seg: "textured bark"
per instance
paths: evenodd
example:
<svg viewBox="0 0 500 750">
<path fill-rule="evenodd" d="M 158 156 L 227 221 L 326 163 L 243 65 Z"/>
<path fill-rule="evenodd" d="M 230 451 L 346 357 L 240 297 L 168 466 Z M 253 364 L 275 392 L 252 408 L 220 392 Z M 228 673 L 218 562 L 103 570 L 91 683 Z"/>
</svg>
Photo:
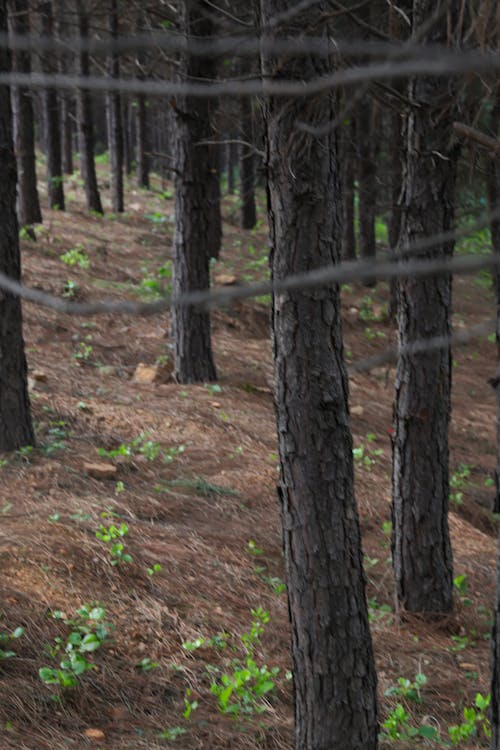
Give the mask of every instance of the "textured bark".
<svg viewBox="0 0 500 750">
<path fill-rule="evenodd" d="M 81 170 L 85 191 L 88 210 L 102 214 L 103 210 L 97 180 L 94 157 L 94 138 L 92 104 L 89 91 L 85 89 L 77 89 L 76 97 L 77 109 L 78 138 Z M 81 38 L 87 38 L 89 34 L 89 23 L 88 12 L 84 5 L 84 0 L 76 0 L 79 33 Z M 85 78 L 90 74 L 90 59 L 87 51 L 81 50 L 78 55 L 79 69 L 79 74 Z"/>
<path fill-rule="evenodd" d="M 256 225 L 257 217 L 255 199 L 255 159 L 253 150 L 251 146 L 242 145 L 240 148 L 240 175 L 241 223 L 242 229 L 251 229 Z M 248 143 L 253 144 L 252 100 L 248 97 L 243 97 L 240 102 L 241 132 L 241 138 Z"/>
<path fill-rule="evenodd" d="M 495 476 L 495 495 L 493 505 L 493 512 L 500 513 L 500 270 L 498 266 L 493 270 L 496 299 L 496 330 L 497 352 L 497 367 L 495 376 L 491 381 L 495 391 L 496 409 L 497 457 Z M 500 201 L 500 162 L 498 158 L 492 158 L 488 157 L 486 165 L 486 179 L 489 208 L 491 212 L 498 212 Z M 500 256 L 500 220 L 498 216 L 491 219 L 490 226 L 492 245 L 492 252 Z M 500 137 L 500 94 L 497 93 L 497 98 L 491 112 L 492 134 L 496 138 Z"/>
<path fill-rule="evenodd" d="M 208 289 L 210 281 L 209 271 L 211 206 L 208 200 L 211 163 L 210 147 L 196 144 L 213 138 L 210 122 L 210 101 L 183 96 L 177 98 L 173 104 L 175 115 L 175 219 L 173 290 L 174 296 L 196 289 Z M 209 312 L 198 308 L 174 306 L 172 310 L 172 334 L 174 341 L 174 374 L 179 383 L 200 382 L 217 379 L 212 355 Z M 213 26 L 208 7 L 203 0 L 184 0 L 181 5 L 180 22 L 184 35 L 202 36 L 212 36 Z M 214 60 L 197 57 L 182 56 L 179 69 L 180 80 L 214 78 Z"/>
<path fill-rule="evenodd" d="M 125 95 L 122 99 L 122 110 L 121 114 L 122 118 L 123 147 L 124 167 L 125 174 L 128 176 L 132 173 L 132 156 L 131 149 L 130 122 L 131 117 L 130 112 L 130 106 L 128 97 Z"/>
<path fill-rule="evenodd" d="M 71 98 L 68 93 L 63 91 L 60 95 L 61 125 L 61 141 L 62 165 L 64 173 L 68 175 L 72 175 L 74 171 L 73 152 L 73 124 L 71 108 Z"/>
<path fill-rule="evenodd" d="M 216 144 L 209 147 L 209 167 L 206 188 L 206 199 L 209 205 L 209 248 L 208 246 L 209 259 L 219 259 L 222 241 L 222 225 L 220 201 L 221 200 L 219 160 L 220 150 Z"/>
<path fill-rule="evenodd" d="M 396 257 L 401 225 L 401 208 L 400 204 L 402 173 L 403 142 L 402 133 L 402 121 L 400 113 L 396 111 L 391 113 L 390 126 L 391 130 L 390 169 L 391 210 L 388 231 L 389 250 L 392 257 Z M 388 313 L 390 318 L 395 319 L 397 312 L 397 290 L 398 284 L 397 279 L 391 279 L 390 284 L 389 307 Z"/>
<path fill-rule="evenodd" d="M 17 207 L 19 225 L 23 226 L 38 223 L 42 221 L 37 185 L 34 133 L 34 120 L 31 93 L 26 87 L 13 87 L 11 91 L 12 102 L 15 152 L 16 156 L 18 180 Z M 10 28 L 14 34 L 30 34 L 29 9 L 28 0 L 12 0 L 10 7 Z M 29 51 L 17 50 L 13 55 L 13 71 L 27 74 L 31 73 L 31 59 Z"/>
<path fill-rule="evenodd" d="M 119 92 L 110 92 L 107 97 L 108 113 L 108 143 L 110 159 L 111 199 L 113 213 L 120 213 L 124 211 L 123 157 L 123 135 L 121 111 L 121 98 Z M 111 0 L 110 11 L 110 33 L 113 40 L 118 39 L 118 15 L 117 0 Z M 120 72 L 119 56 L 113 52 L 110 57 L 110 74 L 115 79 L 119 78 Z"/>
<path fill-rule="evenodd" d="M 273 337 L 275 368 L 275 398 L 280 459 L 280 493 L 292 643 L 292 661 L 295 695 L 295 750 L 372 750 L 377 747 L 376 678 L 367 613 L 358 517 L 354 498 L 352 442 L 348 411 L 348 385 L 343 353 L 339 292 L 337 284 L 314 290 L 300 290 L 276 294 L 273 298 Z M 264 105 L 267 136 L 268 197 L 272 279 L 277 280 L 339 261 L 342 235 L 339 173 L 335 132 L 319 138 L 297 130 L 296 120 L 315 126 L 335 120 L 335 99 L 330 92 L 311 99 L 267 99 Z M 262 59 L 262 73 L 267 79 L 280 77 L 304 80 L 325 75 L 332 70 L 329 61 L 310 57 L 305 59 Z M 309 27 L 318 33 L 328 5 L 317 2 L 293 21 L 298 25 L 285 33 L 300 33 Z M 262 27 L 287 6 L 280 0 L 260 0 Z"/>
<path fill-rule="evenodd" d="M 393 460 L 393 529 L 392 552 L 398 599 L 407 610 L 431 615 L 450 612 L 453 608 L 452 585 L 452 557 L 448 524 L 449 468 L 448 429 L 450 419 L 451 363 L 450 347 L 438 350 L 399 355 L 395 383 Z M 410 79 L 407 99 L 415 104 L 408 113 L 406 123 L 400 247 L 399 253 L 411 253 L 415 241 L 451 230 L 453 226 L 457 151 L 452 138 L 452 121 L 454 105 L 454 89 L 449 80 L 425 77 Z M 398 342 L 400 348 L 422 339 L 450 335 L 451 303 L 451 277 L 445 274 L 427 279 L 401 278 L 398 290 Z M 413 28 L 419 28 L 436 8 L 433 0 L 413 0 Z M 432 28 L 425 41 L 432 43 L 448 43 L 446 21 L 444 15 Z M 453 254 L 453 242 L 439 244 L 429 251 L 411 254 L 429 258 L 442 258 Z"/>
<path fill-rule="evenodd" d="M 33 445 L 35 439 L 32 425 L 27 384 L 27 370 L 22 329 L 22 315 L 20 298 L 3 291 L 0 297 L 0 451 L 12 451 L 26 445 Z M 18 226 L 16 215 L 16 166 L 11 125 L 11 109 L 9 87 L 0 84 L 0 173 L 3 177 L 0 181 L 0 272 L 18 281 L 21 277 Z M 6 0 L 0 0 L 0 33 L 7 33 L 7 7 Z M 9 55 L 5 48 L 0 48 L 0 73 L 8 73 L 10 69 Z"/>
<path fill-rule="evenodd" d="M 355 174 L 356 154 L 355 150 L 356 136 L 356 129 L 354 117 L 352 115 L 349 122 L 344 128 L 342 134 L 343 145 L 342 154 L 342 176 L 343 198 L 343 221 L 342 254 L 343 259 L 352 261 L 356 259 L 355 217 L 355 204 L 354 200 L 355 196 Z"/>
<path fill-rule="evenodd" d="M 48 193 L 49 205 L 52 209 L 64 210 L 65 206 L 61 152 L 59 107 L 56 89 L 52 88 L 43 89 L 42 98 L 42 106 L 44 126 L 44 140 L 47 168 Z M 42 34 L 46 36 L 53 36 L 53 15 L 51 2 L 43 2 L 39 7 Z M 52 55 L 42 55 L 42 69 L 44 73 L 49 74 L 57 72 Z"/>
<path fill-rule="evenodd" d="M 226 147 L 227 188 L 228 194 L 233 195 L 235 191 L 235 170 L 237 163 L 237 144 L 230 142 L 235 139 L 233 135 L 228 135 L 229 142 Z"/>
</svg>

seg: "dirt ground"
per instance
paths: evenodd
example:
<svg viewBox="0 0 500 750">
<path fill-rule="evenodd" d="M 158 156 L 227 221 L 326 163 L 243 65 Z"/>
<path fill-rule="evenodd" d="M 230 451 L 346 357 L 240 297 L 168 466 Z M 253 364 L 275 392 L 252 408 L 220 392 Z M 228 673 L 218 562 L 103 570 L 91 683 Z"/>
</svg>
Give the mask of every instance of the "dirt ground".
<svg viewBox="0 0 500 750">
<path fill-rule="evenodd" d="M 168 314 L 143 319 L 122 315 L 81 319 L 24 304 L 25 335 L 38 447 L 2 457 L 0 499 L 1 634 L 23 627 L 24 634 L 1 645 L 17 654 L 2 661 L 0 675 L 0 747 L 37 750 L 61 748 L 118 750 L 175 746 L 185 748 L 283 749 L 292 747 L 292 717 L 288 627 L 277 496 L 277 449 L 271 389 L 272 369 L 266 300 L 241 303 L 213 314 L 214 351 L 219 377 L 217 385 L 178 385 L 166 376 L 158 384 L 134 381 L 138 364 L 168 369 L 170 350 Z M 495 450 L 495 407 L 489 379 L 495 370 L 495 345 L 485 337 L 455 351 L 451 459 L 455 486 L 450 521 L 457 581 L 456 612 L 446 623 L 426 623 L 395 612 L 389 552 L 392 368 L 350 377 L 350 397 L 356 460 L 356 492 L 361 518 L 371 618 L 377 660 L 382 720 L 399 700 L 411 714 L 411 724 L 428 723 L 448 738 L 447 727 L 460 722 L 462 708 L 488 689 L 488 653 L 495 580 L 496 522 L 490 511 Z M 37 241 L 22 240 L 25 284 L 79 299 L 145 299 L 161 280 L 156 271 L 170 258 L 174 205 L 168 186 L 155 179 L 151 192 L 127 187 L 127 213 L 119 218 L 110 215 L 108 190 L 104 190 L 106 217 L 89 216 L 85 211 L 78 174 L 67 182 L 68 211 L 61 213 L 45 210 Z M 260 714 L 222 715 L 210 690 L 211 675 L 229 673 L 244 652 L 239 636 L 249 632 L 258 606 L 270 616 L 254 648 L 256 664 L 280 668 L 275 691 L 268 694 Z M 86 655 L 95 666 L 82 674 L 77 685 L 63 691 L 39 680 L 40 667 L 58 667 L 56 637 L 65 644 L 79 607 L 100 603 L 111 633 L 100 649 Z M 387 347 L 396 335 L 386 318 L 387 285 L 381 284 L 374 290 L 353 286 L 343 289 L 345 348 L 351 362 Z M 224 197 L 224 248 L 213 272 L 216 283 L 265 277 L 266 231 L 263 198 L 259 199 L 259 225 L 252 233 L 238 229 L 238 196 Z M 480 276 L 455 281 L 455 326 L 470 326 L 493 315 L 493 294 Z M 383 694 L 403 676 L 413 681 L 418 672 L 428 677 L 419 701 Z M 73 248 L 88 255 L 90 267 L 68 266 L 59 257 Z M 111 543 L 95 537 L 101 526 L 128 529 Z M 117 540 L 132 561 L 118 560 L 111 547 Z M 181 644 L 207 638 L 199 649 L 188 650 Z M 488 747 L 480 738 L 462 746 Z"/>
</svg>

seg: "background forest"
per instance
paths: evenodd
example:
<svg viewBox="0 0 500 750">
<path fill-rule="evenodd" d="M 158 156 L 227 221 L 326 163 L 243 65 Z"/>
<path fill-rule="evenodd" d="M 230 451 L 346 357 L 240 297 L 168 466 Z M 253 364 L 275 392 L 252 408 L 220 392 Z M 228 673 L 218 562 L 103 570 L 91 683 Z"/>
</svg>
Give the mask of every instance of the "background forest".
<svg viewBox="0 0 500 750">
<path fill-rule="evenodd" d="M 496 556 L 500 502 L 500 275 L 499 5 L 493 0 L 416 0 L 400 3 L 297 0 L 133 2 L 129 0 L 0 0 L 0 573 L 0 748 L 255 748 L 308 750 L 398 748 L 500 748 L 500 587 L 496 586 Z"/>
</svg>

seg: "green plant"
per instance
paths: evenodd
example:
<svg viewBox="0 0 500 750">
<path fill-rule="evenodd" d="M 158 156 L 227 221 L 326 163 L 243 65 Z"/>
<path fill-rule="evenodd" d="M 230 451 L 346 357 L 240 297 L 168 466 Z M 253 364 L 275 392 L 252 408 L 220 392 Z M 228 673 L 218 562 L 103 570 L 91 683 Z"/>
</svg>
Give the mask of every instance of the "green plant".
<svg viewBox="0 0 500 750">
<path fill-rule="evenodd" d="M 77 246 L 60 255 L 60 259 L 67 265 L 71 267 L 77 265 L 84 270 L 88 270 L 90 267 L 90 260 L 82 245 L 77 245 Z"/>
<path fill-rule="evenodd" d="M 24 633 L 24 628 L 20 626 L 10 633 L 0 633 L 0 661 L 8 659 L 13 657 L 17 654 L 8 647 L 11 641 L 16 640 L 21 637 Z M 7 645 L 7 649 L 3 648 Z"/>
<path fill-rule="evenodd" d="M 63 287 L 63 297 L 70 299 L 74 299 L 77 295 L 80 289 L 77 283 L 73 280 L 67 279 Z"/>
<path fill-rule="evenodd" d="M 67 446 L 66 441 L 68 437 L 67 426 L 65 420 L 55 420 L 50 421 L 46 436 L 46 440 L 40 444 L 41 449 L 45 455 L 50 455 L 59 450 L 64 450 Z"/>
<path fill-rule="evenodd" d="M 167 463 L 171 462 L 185 451 L 185 446 L 181 445 L 163 450 L 160 443 L 150 440 L 148 433 L 142 433 L 129 443 L 122 443 L 115 449 L 108 450 L 101 448 L 97 451 L 101 457 L 111 458 L 116 458 L 122 456 L 130 458 L 134 456 L 141 455 L 148 461 L 153 461 L 161 456 L 162 460 Z"/>
<path fill-rule="evenodd" d="M 413 726 L 410 724 L 411 716 L 405 709 L 402 704 L 398 703 L 395 708 L 391 711 L 382 725 L 383 730 L 380 734 L 381 741 L 400 742 L 410 742 L 415 743 L 421 739 L 426 740 L 434 740 L 438 739 L 439 735 L 436 728 L 422 723 L 418 726 Z"/>
<path fill-rule="evenodd" d="M 366 435 L 367 445 L 361 444 L 353 448 L 353 457 L 356 463 L 369 471 L 376 463 L 376 459 L 383 454 L 383 450 L 379 448 L 374 448 L 370 445 L 375 442 L 376 437 L 373 433 L 369 433 Z"/>
<path fill-rule="evenodd" d="M 148 672 L 154 670 L 160 666 L 158 662 L 154 661 L 149 657 L 144 657 L 141 661 L 136 664 L 136 668 L 141 670 L 143 672 Z"/>
<path fill-rule="evenodd" d="M 470 477 L 472 466 L 464 463 L 460 463 L 459 467 L 453 472 L 450 478 L 450 486 L 454 491 L 449 493 L 449 498 L 450 502 L 456 505 L 461 505 L 463 501 L 463 492 Z"/>
<path fill-rule="evenodd" d="M 93 353 L 93 348 L 90 343 L 92 340 L 92 334 L 87 334 L 84 340 L 79 341 L 72 355 L 75 360 L 81 364 L 89 364 L 91 360 Z"/>
<path fill-rule="evenodd" d="M 123 563 L 130 564 L 133 562 L 132 556 L 126 552 L 124 543 L 120 540 L 124 538 L 129 532 L 127 524 L 122 522 L 119 526 L 113 524 L 109 525 L 101 524 L 99 528 L 95 533 L 96 538 L 108 545 L 111 561 L 111 565 L 115 566 Z"/>
<path fill-rule="evenodd" d="M 54 685 L 63 689 L 75 687 L 84 673 L 96 669 L 94 663 L 89 660 L 88 655 L 100 649 L 109 637 L 110 627 L 105 621 L 105 609 L 98 605 L 85 604 L 76 611 L 75 619 L 67 619 L 61 611 L 52 612 L 52 617 L 57 620 L 61 620 L 70 629 L 66 636 L 55 637 L 53 646 L 46 647 L 48 653 L 53 659 L 60 660 L 57 667 L 44 666 L 39 669 L 39 677 L 46 685 Z"/>
<path fill-rule="evenodd" d="M 153 576 L 155 573 L 159 572 L 163 569 L 162 568 L 161 564 L 157 563 L 156 563 L 151 566 L 153 567 L 147 567 L 146 571 L 149 576 Z"/>
<path fill-rule="evenodd" d="M 477 692 L 473 707 L 464 707 L 463 712 L 464 722 L 458 725 L 449 726 L 448 732 L 453 745 L 457 745 L 481 734 L 486 738 L 491 738 L 491 723 L 487 714 L 490 704 L 490 693 L 485 696 Z"/>
<path fill-rule="evenodd" d="M 407 678 L 399 677 L 397 681 L 397 685 L 389 687 L 383 694 L 388 697 L 396 696 L 420 703 L 422 702 L 421 693 L 421 689 L 424 688 L 427 683 L 427 677 L 422 673 L 417 673 L 413 682 Z"/>
<path fill-rule="evenodd" d="M 170 282 L 172 275 L 172 263 L 168 260 L 151 275 L 147 268 L 142 268 L 143 277 L 140 282 L 138 292 L 143 299 L 152 301 L 165 296 L 171 292 L 171 286 Z"/>
<path fill-rule="evenodd" d="M 166 739 L 171 741 L 175 741 L 187 732 L 185 728 L 178 726 L 169 728 L 159 733 L 160 738 Z"/>
</svg>

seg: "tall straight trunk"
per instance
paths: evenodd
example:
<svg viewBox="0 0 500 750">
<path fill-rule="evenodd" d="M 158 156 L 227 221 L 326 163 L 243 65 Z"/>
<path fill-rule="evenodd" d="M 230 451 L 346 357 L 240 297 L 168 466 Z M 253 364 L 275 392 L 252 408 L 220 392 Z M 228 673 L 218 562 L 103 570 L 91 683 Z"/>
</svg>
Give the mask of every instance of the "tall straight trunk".
<svg viewBox="0 0 500 750">
<path fill-rule="evenodd" d="M 77 89 L 76 99 L 77 109 L 78 136 L 81 172 L 83 178 L 88 210 L 102 214 L 103 210 L 97 180 L 94 156 L 94 137 L 92 103 L 89 91 L 85 89 Z M 84 5 L 84 0 L 76 0 L 79 34 L 81 39 L 86 39 L 89 34 L 89 23 L 88 12 Z M 78 56 L 80 77 L 88 77 L 90 72 L 90 60 L 88 51 L 81 50 Z"/>
<path fill-rule="evenodd" d="M 41 222 L 42 218 L 37 187 L 36 165 L 34 135 L 34 119 L 31 92 L 25 87 L 13 87 L 11 91 L 12 101 L 15 152 L 17 164 L 18 184 L 17 207 L 19 224 L 23 226 Z M 10 27 L 13 34 L 30 34 L 30 29 L 28 0 L 13 0 L 11 4 Z M 13 55 L 13 71 L 27 74 L 31 73 L 31 60 L 29 51 L 17 50 Z"/>
<path fill-rule="evenodd" d="M 62 155 L 62 164 L 64 173 L 68 175 L 72 175 L 74 171 L 73 154 L 73 123 L 71 107 L 71 98 L 68 92 L 63 91 L 60 95 L 61 123 L 61 135 L 62 141 L 61 145 Z"/>
<path fill-rule="evenodd" d="M 495 495 L 493 505 L 493 512 L 500 513 L 500 269 L 498 265 L 494 270 L 494 278 L 496 302 L 496 331 L 497 353 L 497 366 L 495 375 L 491 382 L 495 389 L 496 409 L 497 453 L 495 476 Z M 500 159 L 488 156 L 486 166 L 486 181 L 489 209 L 492 215 L 490 226 L 492 245 L 492 252 L 500 257 L 500 219 L 497 214 L 500 209 Z M 495 102 L 491 113 L 492 133 L 496 138 L 500 138 L 500 94 L 497 93 Z"/>
<path fill-rule="evenodd" d="M 145 95 L 138 95 L 136 99 L 135 117 L 136 127 L 136 155 L 137 183 L 139 187 L 143 187 L 149 189 L 150 184 L 149 175 L 148 141 L 147 132 L 148 125 L 147 116 L 147 103 Z"/>
<path fill-rule="evenodd" d="M 365 594 L 359 523 L 354 495 L 352 441 L 348 411 L 348 381 L 344 362 L 338 285 L 331 284 L 318 289 L 278 292 L 273 295 L 273 339 L 275 366 L 275 399 L 280 460 L 280 493 L 292 643 L 292 661 L 295 695 L 295 750 L 374 750 L 377 746 L 377 714 L 376 679 Z M 335 132 L 320 137 L 297 131 L 297 119 L 313 127 L 335 120 L 335 95 L 326 92 L 313 98 L 266 99 L 264 114 L 267 134 L 268 206 L 269 210 L 272 282 L 339 262 L 342 236 L 340 185 Z M 307 58 L 262 58 L 262 75 L 267 79 L 315 79 L 331 72 L 331 61 L 311 56 Z M 320 1 L 293 18 L 297 35 L 310 28 L 319 34 L 328 5 Z M 260 0 L 261 26 L 269 28 L 269 21 L 283 9 L 282 0 Z"/>
<path fill-rule="evenodd" d="M 131 142 L 129 120 L 130 122 L 130 106 L 128 96 L 126 95 L 121 98 L 121 113 L 122 123 L 123 145 L 124 172 L 128 177 L 132 171 L 132 163 Z"/>
<path fill-rule="evenodd" d="M 344 260 L 352 261 L 356 259 L 355 214 L 355 176 L 356 154 L 355 146 L 356 142 L 356 126 L 354 116 L 351 115 L 349 122 L 343 129 L 342 138 L 343 142 L 342 165 L 343 209 L 343 226 L 342 249 L 342 256 Z"/>
<path fill-rule="evenodd" d="M 209 171 L 207 181 L 207 189 L 206 200 L 208 201 L 210 214 L 209 221 L 209 259 L 218 259 L 220 255 L 220 251 L 222 242 L 222 222 L 221 213 L 220 170 L 219 166 L 220 158 L 220 146 L 213 144 L 209 146 Z"/>
<path fill-rule="evenodd" d="M 210 121 L 210 101 L 180 95 L 173 104 L 175 115 L 175 215 L 173 290 L 174 297 L 188 291 L 209 288 L 210 225 L 211 209 L 206 197 L 209 192 L 210 172 L 212 165 L 209 145 L 196 145 L 213 137 Z M 174 303 L 172 310 L 172 334 L 174 341 L 174 373 L 177 381 L 183 383 L 216 380 L 216 372 L 212 354 L 209 313 L 205 310 L 178 306 Z M 180 11 L 180 22 L 183 33 L 187 36 L 209 37 L 213 34 L 210 7 L 204 0 L 182 0 Z M 213 79 L 214 75 L 214 60 L 207 58 L 182 55 L 179 70 L 180 80 L 197 79 Z"/>
<path fill-rule="evenodd" d="M 31 415 L 27 384 L 27 368 L 23 340 L 21 303 L 19 297 L 4 291 L 0 297 L 0 408 L 0 451 L 11 451 L 27 445 L 33 445 L 35 441 Z M 0 272 L 16 280 L 20 280 L 21 270 L 17 220 L 16 215 L 16 165 L 11 124 L 11 111 L 10 92 L 8 86 L 0 85 L 0 173 L 2 177 L 0 181 Z M 0 0 L 0 33 L 7 34 L 7 0 Z M 10 61 L 8 52 L 3 46 L 0 50 L 0 73 L 10 73 Z"/>
<path fill-rule="evenodd" d="M 233 195 L 235 191 L 235 170 L 237 163 L 238 157 L 237 144 L 233 143 L 234 135 L 229 134 L 228 137 L 229 142 L 226 146 L 225 154 L 226 158 L 227 186 L 227 191 L 229 195 Z"/>
<path fill-rule="evenodd" d="M 240 146 L 240 177 L 241 223 L 242 229 L 251 229 L 255 226 L 257 219 L 255 197 L 255 160 L 254 151 L 251 144 L 253 144 L 253 129 L 252 100 L 246 96 L 240 99 L 241 134 L 242 140 L 249 144 Z"/>
<path fill-rule="evenodd" d="M 108 139 L 110 159 L 111 199 L 113 213 L 120 213 L 124 211 L 123 161 L 123 136 L 121 110 L 121 98 L 119 92 L 109 92 L 108 97 Z M 110 13 L 110 27 L 111 38 L 114 43 L 118 38 L 118 13 L 117 0 L 111 0 Z M 112 78 L 118 79 L 120 74 L 119 56 L 115 51 L 110 54 L 110 74 Z"/>
<path fill-rule="evenodd" d="M 402 132 L 402 120 L 399 111 L 393 111 L 390 117 L 391 146 L 390 151 L 390 185 L 391 207 L 388 231 L 389 250 L 391 257 L 396 258 L 401 226 L 401 208 L 400 203 L 402 176 L 403 141 Z M 391 279 L 390 283 L 389 304 L 389 318 L 394 319 L 397 313 L 397 290 L 398 284 L 397 279 Z"/>
<path fill-rule="evenodd" d="M 412 343 L 434 337 L 449 337 L 451 330 L 451 275 L 443 274 L 427 278 L 402 278 L 398 286 L 398 357 L 395 386 L 393 458 L 393 527 L 392 550 L 398 600 L 407 611 L 432 615 L 450 612 L 453 608 L 452 583 L 452 554 L 448 528 L 449 471 L 448 431 L 451 406 L 451 354 L 449 344 L 438 350 L 414 352 L 403 350 Z M 454 220 L 454 198 L 458 152 L 453 142 L 452 125 L 456 91 L 448 79 L 427 77 L 411 78 L 408 87 L 408 101 L 412 103 L 406 122 L 400 246 L 399 254 L 414 257 L 442 259 L 453 254 L 453 242 L 440 243 L 426 252 L 412 249 L 417 241 L 452 230 Z M 434 0 L 413 0 L 413 28 L 417 29 L 428 20 L 435 8 Z M 433 24 L 424 42 L 448 44 L 447 18 L 442 16 Z"/>
<path fill-rule="evenodd" d="M 44 141 L 47 169 L 48 192 L 49 206 L 53 209 L 64 210 L 65 206 L 61 152 L 59 106 L 57 92 L 54 88 L 43 89 L 42 101 Z M 49 37 L 53 35 L 53 21 L 52 2 L 44 2 L 39 6 L 41 33 Z M 43 54 L 42 59 L 42 68 L 43 72 L 50 75 L 56 72 L 52 54 Z"/>
<path fill-rule="evenodd" d="M 376 203 L 376 174 L 373 153 L 374 145 L 373 122 L 373 103 L 369 95 L 365 95 L 356 110 L 358 165 L 358 192 L 359 202 L 358 206 L 359 224 L 359 245 L 360 257 L 364 260 L 374 259 L 376 255 L 375 223 Z"/>
</svg>

